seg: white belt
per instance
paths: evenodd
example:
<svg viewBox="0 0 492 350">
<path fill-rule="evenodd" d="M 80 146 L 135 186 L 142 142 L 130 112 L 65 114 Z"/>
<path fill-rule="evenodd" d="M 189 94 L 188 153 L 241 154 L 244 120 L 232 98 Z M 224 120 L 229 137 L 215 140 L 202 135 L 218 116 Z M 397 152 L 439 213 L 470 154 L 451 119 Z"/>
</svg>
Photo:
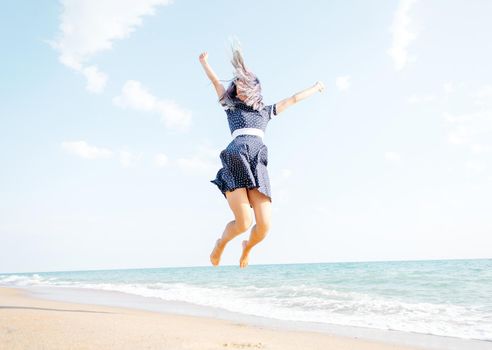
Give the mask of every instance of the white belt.
<svg viewBox="0 0 492 350">
<path fill-rule="evenodd" d="M 261 137 L 263 140 L 264 135 L 264 131 L 260 129 L 256 128 L 239 128 L 241 129 L 237 129 L 232 133 L 232 137 L 233 139 L 239 135 L 255 135 Z"/>
</svg>

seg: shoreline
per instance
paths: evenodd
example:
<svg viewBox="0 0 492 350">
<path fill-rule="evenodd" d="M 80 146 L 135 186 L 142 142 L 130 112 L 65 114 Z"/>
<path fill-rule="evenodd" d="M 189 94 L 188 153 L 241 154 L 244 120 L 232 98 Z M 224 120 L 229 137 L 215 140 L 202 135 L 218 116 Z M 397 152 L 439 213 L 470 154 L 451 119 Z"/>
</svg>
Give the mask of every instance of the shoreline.
<svg viewBox="0 0 492 350">
<path fill-rule="evenodd" d="M 471 350 L 492 349 L 492 344 L 488 342 L 394 331 L 388 331 L 358 327 L 329 325 L 290 321 L 283 321 L 235 313 L 209 307 L 202 307 L 182 302 L 166 302 L 157 298 L 143 297 L 120 292 L 74 288 L 45 286 L 15 287 L 0 286 L 0 310 L 11 314 L 16 318 L 23 318 L 21 314 L 36 312 L 38 318 L 46 317 L 42 310 L 51 308 L 73 310 L 81 307 L 90 312 L 101 310 L 119 314 L 139 315 L 145 319 L 144 323 L 151 319 L 162 318 L 162 322 L 174 325 L 174 321 L 180 320 L 179 325 L 172 333 L 181 334 L 183 342 L 192 341 L 195 331 L 188 331 L 192 324 L 201 329 L 205 326 L 212 327 L 211 332 L 240 335 L 244 332 L 256 334 L 247 342 L 243 341 L 244 348 L 295 349 L 291 345 L 306 338 L 310 338 L 315 348 L 333 346 L 337 341 L 337 348 L 342 349 L 355 346 L 359 349 L 440 349 L 464 349 Z M 213 349 L 231 348 L 225 338 L 218 343 L 218 333 L 206 341 L 215 341 Z M 137 324 L 133 335 L 144 334 L 151 336 L 154 325 L 148 329 Z M 19 329 L 29 333 L 29 323 L 25 320 L 18 325 Z M 92 340 L 105 339 L 103 325 L 101 331 L 91 330 L 95 334 L 100 333 Z M 5 319 L 0 316 L 0 329 L 8 329 L 8 321 L 4 326 Z M 12 332 L 2 335 L 0 332 L 0 346 L 7 339 Z M 114 318 L 110 323 L 125 323 L 121 320 Z M 19 309 L 30 305 L 38 309 Z M 76 327 L 75 323 L 68 322 L 67 327 Z M 63 339 L 58 339 L 58 344 L 62 348 Z M 153 344 L 159 348 L 157 343 L 148 343 L 152 349 Z M 254 342 L 256 338 L 264 341 Z M 204 349 L 198 345 L 195 349 Z M 98 348 L 94 345 L 89 347 Z M 292 337 L 290 341 L 285 340 Z"/>
</svg>

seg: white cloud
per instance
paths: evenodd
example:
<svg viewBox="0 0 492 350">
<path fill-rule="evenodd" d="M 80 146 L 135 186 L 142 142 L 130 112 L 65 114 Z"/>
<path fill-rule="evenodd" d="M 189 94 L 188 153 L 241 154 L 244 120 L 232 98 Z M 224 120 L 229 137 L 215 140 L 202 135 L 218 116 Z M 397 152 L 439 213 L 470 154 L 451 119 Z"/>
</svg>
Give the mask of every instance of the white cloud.
<svg viewBox="0 0 492 350">
<path fill-rule="evenodd" d="M 325 218 L 334 214 L 334 212 L 332 209 L 325 205 L 317 205 L 313 206 L 313 208 L 314 211 L 320 214 Z"/>
<path fill-rule="evenodd" d="M 452 144 L 461 145 L 469 143 L 470 139 L 467 137 L 465 133 L 461 132 L 458 131 L 460 130 L 455 130 L 451 132 L 449 132 L 448 137 L 448 142 Z"/>
<path fill-rule="evenodd" d="M 142 16 L 154 15 L 156 6 L 171 4 L 171 0 L 141 0 L 137 1 L 127 0 L 85 0 L 81 1 L 67 0 L 61 0 L 62 8 L 60 31 L 57 38 L 50 43 L 59 53 L 59 60 L 65 65 L 83 74 L 88 79 L 87 88 L 93 92 L 101 92 L 107 79 L 106 75 L 100 72 L 96 66 L 86 72 L 86 64 L 93 56 L 100 52 L 111 49 L 114 41 L 125 38 L 138 27 L 142 24 Z"/>
<path fill-rule="evenodd" d="M 275 196 L 276 205 L 274 210 L 281 211 L 282 206 L 286 205 L 290 202 L 292 194 L 292 177 L 293 171 L 289 168 L 282 168 L 279 173 L 274 172 L 272 168 L 270 171 L 270 181 L 272 188 L 274 198 Z"/>
<path fill-rule="evenodd" d="M 183 170 L 188 171 L 195 172 L 193 171 L 203 172 L 207 172 L 213 169 L 215 169 L 215 163 L 196 155 L 188 158 L 179 158 L 178 160 L 178 164 Z"/>
<path fill-rule="evenodd" d="M 169 163 L 169 159 L 167 155 L 163 153 L 158 153 L 160 154 L 156 154 L 154 158 L 154 165 L 157 167 L 161 168 L 167 166 Z"/>
<path fill-rule="evenodd" d="M 191 124 L 191 111 L 182 108 L 178 104 L 171 100 L 159 100 L 157 104 L 157 111 L 160 113 L 162 122 L 164 123 L 167 128 L 175 128 L 184 130 L 189 128 Z"/>
<path fill-rule="evenodd" d="M 477 161 L 470 160 L 465 163 L 465 167 L 470 171 L 473 173 L 481 173 L 485 168 L 484 164 L 478 161 Z"/>
<path fill-rule="evenodd" d="M 100 93 L 103 91 L 107 81 L 107 75 L 104 73 L 99 71 L 96 66 L 90 66 L 83 69 L 82 71 L 87 80 L 86 86 L 87 90 L 93 93 Z"/>
<path fill-rule="evenodd" d="M 282 168 L 281 173 L 282 178 L 286 178 L 284 179 L 291 177 L 292 173 L 292 170 L 288 169 L 283 169 Z"/>
<path fill-rule="evenodd" d="M 291 185 L 290 187 L 291 182 L 290 180 L 292 176 L 292 170 L 287 168 L 280 169 L 280 174 L 278 175 L 272 172 L 270 175 L 270 182 L 274 192 L 275 200 L 277 204 L 274 209 L 279 212 L 282 205 L 287 205 L 290 201 L 291 195 Z"/>
<path fill-rule="evenodd" d="M 491 85 L 487 85 L 478 89 L 473 95 L 474 95 L 476 104 L 481 105 L 492 105 L 492 87 Z"/>
<path fill-rule="evenodd" d="M 112 156 L 113 152 L 107 148 L 103 148 L 92 146 L 88 144 L 84 141 L 64 141 L 61 145 L 62 149 L 69 154 L 77 155 L 83 158 L 88 159 L 108 158 Z"/>
<path fill-rule="evenodd" d="M 492 152 L 492 145 L 476 144 L 476 143 L 470 145 L 470 149 L 475 153 L 487 153 Z"/>
<path fill-rule="evenodd" d="M 432 211 L 439 210 L 440 208 L 439 204 L 431 200 L 427 199 L 424 199 L 420 200 L 420 208 L 427 211 Z"/>
<path fill-rule="evenodd" d="M 131 80 L 125 83 L 122 89 L 122 95 L 113 98 L 113 103 L 117 106 L 126 109 L 126 108 L 149 112 L 156 109 L 157 99 L 153 95 L 148 92 L 146 88 L 142 86 L 140 82 Z"/>
<path fill-rule="evenodd" d="M 475 117 L 471 114 L 451 115 L 450 113 L 444 112 L 443 114 L 444 118 L 448 123 L 453 124 L 459 123 L 470 122 Z"/>
<path fill-rule="evenodd" d="M 435 100 L 437 98 L 433 95 L 425 95 L 421 96 L 415 95 L 413 95 L 407 98 L 408 103 L 414 104 L 421 103 L 430 102 Z"/>
<path fill-rule="evenodd" d="M 337 88 L 341 91 L 345 91 L 349 89 L 350 87 L 350 76 L 346 75 L 348 76 L 341 76 L 336 78 L 336 84 Z"/>
<path fill-rule="evenodd" d="M 392 47 L 386 51 L 393 59 L 395 70 L 402 70 L 408 62 L 416 61 L 414 57 L 409 57 L 408 52 L 408 46 L 416 37 L 416 33 L 410 31 L 409 27 L 411 20 L 409 13 L 412 7 L 416 2 L 416 0 L 401 0 L 394 15 L 392 25 L 389 30 L 392 34 Z"/>
<path fill-rule="evenodd" d="M 446 94 L 447 92 L 447 94 L 451 93 L 455 91 L 455 87 L 453 82 L 447 82 L 443 84 L 443 87 Z"/>
<path fill-rule="evenodd" d="M 467 98 L 464 107 L 468 106 L 468 111 L 459 114 L 443 113 L 443 117 L 447 131 L 447 138 L 449 143 L 466 149 L 470 151 L 470 158 L 463 164 L 468 173 L 473 176 L 483 175 L 489 169 L 486 165 L 486 160 L 492 152 L 492 85 L 485 85 L 478 88 L 473 92 L 470 92 L 471 88 L 466 84 L 460 84 L 457 99 Z"/>
<path fill-rule="evenodd" d="M 397 153 L 396 152 L 388 151 L 387 153 L 386 151 L 384 155 L 386 160 L 392 162 L 399 162 L 401 160 L 401 156 Z"/>
<path fill-rule="evenodd" d="M 179 106 L 173 101 L 169 100 L 159 99 L 152 95 L 139 81 L 129 80 L 123 86 L 121 95 L 113 98 L 113 103 L 117 106 L 124 109 L 130 109 L 147 112 L 155 112 L 161 114 L 161 119 L 168 128 L 187 129 L 191 124 L 191 112 Z"/>
<path fill-rule="evenodd" d="M 113 151 L 107 148 L 93 146 L 88 144 L 86 141 L 65 141 L 60 144 L 62 148 L 66 153 L 74 155 L 87 159 L 100 159 L 109 158 L 113 157 L 114 153 Z M 136 153 L 124 150 L 120 150 L 118 153 L 118 159 L 121 165 L 126 168 L 127 167 L 135 166 L 137 162 L 143 157 L 143 153 Z"/>
<path fill-rule="evenodd" d="M 466 113 L 456 115 L 452 115 L 449 113 L 444 113 L 445 120 L 448 124 L 448 141 L 453 144 L 468 146 L 474 153 L 482 153 L 487 151 L 491 146 L 490 141 L 492 134 L 492 109 L 485 109 L 485 108 L 476 112 Z"/>
<path fill-rule="evenodd" d="M 209 174 L 206 176 L 211 176 L 215 175 L 218 170 L 222 167 L 219 156 L 221 151 L 222 150 L 211 148 L 205 145 L 200 145 L 197 150 L 195 154 L 190 157 L 186 157 L 180 158 L 177 161 L 178 166 L 185 172 L 194 174 L 195 173 L 200 173 Z"/>
<path fill-rule="evenodd" d="M 122 166 L 126 168 L 129 167 L 135 166 L 138 160 L 142 159 L 142 155 L 141 153 L 137 154 L 132 152 L 126 151 L 120 151 L 119 154 L 119 160 Z"/>
</svg>

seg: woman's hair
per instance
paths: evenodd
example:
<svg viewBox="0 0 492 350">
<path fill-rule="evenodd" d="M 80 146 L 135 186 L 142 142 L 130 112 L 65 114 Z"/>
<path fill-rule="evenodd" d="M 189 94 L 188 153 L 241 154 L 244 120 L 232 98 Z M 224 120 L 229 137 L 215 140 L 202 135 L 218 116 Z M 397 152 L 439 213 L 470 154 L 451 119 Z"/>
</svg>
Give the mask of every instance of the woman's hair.
<svg viewBox="0 0 492 350">
<path fill-rule="evenodd" d="M 239 41 L 236 38 L 231 45 L 233 55 L 231 61 L 234 68 L 234 77 L 230 83 L 224 94 L 220 97 L 219 101 L 223 106 L 234 107 L 237 102 L 237 88 L 239 87 L 246 97 L 244 103 L 256 110 L 260 110 L 264 107 L 264 103 L 262 102 L 261 85 L 259 80 L 256 75 L 245 66 Z"/>
</svg>

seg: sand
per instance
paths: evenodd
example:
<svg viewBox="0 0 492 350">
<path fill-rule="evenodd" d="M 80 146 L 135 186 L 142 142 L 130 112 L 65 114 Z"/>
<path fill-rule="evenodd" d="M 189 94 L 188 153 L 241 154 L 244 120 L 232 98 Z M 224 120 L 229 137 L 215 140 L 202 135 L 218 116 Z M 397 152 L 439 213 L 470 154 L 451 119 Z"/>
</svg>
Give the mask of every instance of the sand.
<svg viewBox="0 0 492 350">
<path fill-rule="evenodd" d="M 126 308 L 62 302 L 35 298 L 20 289 L 0 287 L 0 349 L 161 349 L 201 349 L 278 349 L 284 350 L 313 349 L 354 350 L 403 350 L 418 349 L 408 347 L 358 339 L 341 337 L 317 332 L 287 331 L 242 324 L 234 322 L 210 318 L 168 314 Z"/>
</svg>

